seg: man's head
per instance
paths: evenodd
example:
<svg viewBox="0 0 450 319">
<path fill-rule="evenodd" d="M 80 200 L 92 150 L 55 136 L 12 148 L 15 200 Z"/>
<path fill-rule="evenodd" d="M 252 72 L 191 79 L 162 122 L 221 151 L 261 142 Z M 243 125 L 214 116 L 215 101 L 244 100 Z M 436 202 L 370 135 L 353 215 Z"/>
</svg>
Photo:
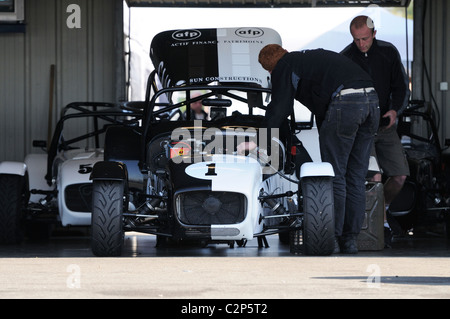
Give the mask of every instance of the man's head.
<svg viewBox="0 0 450 319">
<path fill-rule="evenodd" d="M 354 18 L 350 24 L 350 32 L 356 45 L 361 52 L 366 53 L 371 47 L 376 34 L 376 32 L 373 21 L 370 17 L 362 15 Z"/>
<path fill-rule="evenodd" d="M 271 44 L 267 45 L 260 51 L 258 59 L 259 62 L 266 71 L 272 72 L 278 62 L 288 51 L 281 47 L 280 45 L 276 44 Z"/>
<path fill-rule="evenodd" d="M 201 99 L 194 102 L 190 103 L 190 107 L 192 111 L 198 114 L 202 113 L 203 108 L 202 101 Z M 201 94 L 197 92 L 193 94 L 192 94 L 191 98 L 195 98 L 200 96 Z"/>
</svg>

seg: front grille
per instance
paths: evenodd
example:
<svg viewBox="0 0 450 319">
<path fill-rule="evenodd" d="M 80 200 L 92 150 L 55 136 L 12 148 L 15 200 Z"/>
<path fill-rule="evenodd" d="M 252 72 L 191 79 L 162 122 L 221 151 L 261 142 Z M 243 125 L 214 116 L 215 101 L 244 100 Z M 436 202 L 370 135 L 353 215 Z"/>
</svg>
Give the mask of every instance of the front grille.
<svg viewBox="0 0 450 319">
<path fill-rule="evenodd" d="M 244 195 L 240 193 L 230 192 L 205 191 L 195 191 L 179 193 L 176 197 L 176 208 L 178 217 L 181 223 L 188 225 L 206 225 L 217 224 L 222 225 L 240 223 L 245 219 L 247 203 Z"/>
<path fill-rule="evenodd" d="M 65 203 L 69 210 L 77 212 L 91 212 L 92 192 L 92 183 L 82 183 L 78 184 L 74 184 L 70 185 L 65 188 Z"/>
</svg>

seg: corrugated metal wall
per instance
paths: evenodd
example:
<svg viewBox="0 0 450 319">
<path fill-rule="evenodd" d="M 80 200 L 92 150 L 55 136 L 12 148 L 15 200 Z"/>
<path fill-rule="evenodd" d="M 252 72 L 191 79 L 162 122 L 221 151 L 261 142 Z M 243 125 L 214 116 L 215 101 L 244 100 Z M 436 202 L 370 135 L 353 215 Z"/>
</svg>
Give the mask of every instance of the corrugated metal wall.
<svg viewBox="0 0 450 319">
<path fill-rule="evenodd" d="M 441 137 L 441 143 L 450 138 L 450 113 L 447 109 L 450 105 L 450 98 L 449 91 L 441 90 L 440 83 L 447 83 L 447 87 L 450 80 L 450 5 L 448 0 L 429 0 L 425 2 L 424 39 L 424 65 L 425 69 L 424 84 L 424 92 L 425 100 L 431 103 L 438 108 L 440 121 L 439 126 Z"/>
<path fill-rule="evenodd" d="M 47 140 L 50 93 L 50 65 L 55 65 L 55 81 L 53 99 L 53 127 L 60 114 L 60 110 L 68 103 L 76 101 L 116 101 L 121 98 L 120 89 L 116 89 L 117 85 L 125 79 L 117 79 L 120 61 L 116 52 L 123 52 L 122 44 L 118 40 L 117 34 L 122 31 L 122 0 L 27 0 L 25 4 L 26 10 L 26 33 L 0 33 L 0 160 L 22 160 L 26 154 L 32 151 L 32 139 Z M 80 28 L 69 28 L 67 21 L 75 11 L 67 10 L 72 3 L 79 6 Z"/>
<path fill-rule="evenodd" d="M 0 160 L 11 159 L 19 159 L 24 153 L 25 121 L 25 106 L 26 102 L 25 93 L 25 73 L 26 68 L 25 61 L 25 37 L 20 35 L 6 34 L 0 34 Z"/>
<path fill-rule="evenodd" d="M 415 99 L 423 100 L 433 107 L 436 111 L 439 127 L 439 137 L 442 145 L 444 145 L 446 139 L 450 139 L 450 113 L 447 109 L 450 105 L 450 98 L 449 91 L 441 90 L 441 83 L 447 83 L 449 86 L 450 78 L 450 4 L 448 0 L 414 0 L 414 20 L 415 24 L 414 31 L 414 58 L 412 78 L 413 82 L 412 98 Z"/>
</svg>

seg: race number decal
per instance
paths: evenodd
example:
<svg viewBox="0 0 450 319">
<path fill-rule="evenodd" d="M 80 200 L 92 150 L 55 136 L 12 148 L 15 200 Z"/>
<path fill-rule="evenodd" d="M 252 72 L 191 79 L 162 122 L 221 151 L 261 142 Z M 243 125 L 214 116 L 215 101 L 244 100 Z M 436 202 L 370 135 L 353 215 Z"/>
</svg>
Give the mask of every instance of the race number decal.
<svg viewBox="0 0 450 319">
<path fill-rule="evenodd" d="M 81 174 L 88 174 L 92 172 L 93 168 L 92 169 L 92 164 L 81 164 L 79 167 L 78 173 Z"/>
<path fill-rule="evenodd" d="M 205 176 L 217 176 L 217 173 L 215 172 L 216 164 L 214 163 L 212 163 L 207 165 L 208 170 L 206 174 L 205 172 Z"/>
</svg>

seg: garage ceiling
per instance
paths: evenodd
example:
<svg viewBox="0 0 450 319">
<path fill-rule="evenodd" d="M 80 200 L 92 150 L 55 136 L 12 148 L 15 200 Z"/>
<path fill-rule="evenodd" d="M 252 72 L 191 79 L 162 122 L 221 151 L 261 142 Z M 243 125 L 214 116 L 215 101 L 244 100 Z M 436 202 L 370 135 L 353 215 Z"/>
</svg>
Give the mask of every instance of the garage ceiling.
<svg viewBox="0 0 450 319">
<path fill-rule="evenodd" d="M 283 7 L 341 7 L 345 6 L 350 7 L 365 7 L 372 5 L 391 7 L 403 7 L 408 6 L 411 0 L 125 0 L 130 7 L 229 7 Z"/>
</svg>

